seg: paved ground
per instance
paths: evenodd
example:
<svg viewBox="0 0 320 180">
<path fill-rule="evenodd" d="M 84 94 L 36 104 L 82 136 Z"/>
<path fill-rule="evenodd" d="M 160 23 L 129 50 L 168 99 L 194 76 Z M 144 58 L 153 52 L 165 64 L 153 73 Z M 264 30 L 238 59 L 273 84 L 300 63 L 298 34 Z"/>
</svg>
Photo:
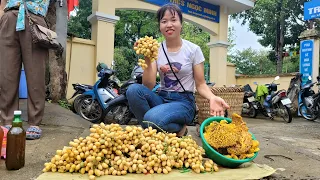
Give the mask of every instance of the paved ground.
<svg viewBox="0 0 320 180">
<path fill-rule="evenodd" d="M 260 142 L 261 146 L 261 151 L 255 162 L 261 164 L 266 164 L 274 168 L 283 168 L 286 170 L 272 176 L 272 178 L 305 179 L 320 179 L 319 167 L 320 167 L 320 122 L 310 122 L 296 117 L 291 124 L 286 124 L 279 120 L 272 121 L 265 118 L 251 119 L 244 118 L 250 128 Z M 3 160 L 0 160 L 0 180 L 22 180 L 35 179 L 40 175 L 43 168 L 43 164 L 51 158 L 57 149 L 61 149 L 64 145 L 68 145 L 69 141 L 80 136 L 84 136 L 88 135 L 88 128 L 90 124 L 73 113 L 53 104 L 46 104 L 45 116 L 41 127 L 43 130 L 43 136 L 40 140 L 32 141 L 27 141 L 26 154 L 26 163 L 25 167 L 17 171 L 7 171 Z M 27 120 L 26 113 L 26 101 L 21 101 L 21 108 L 24 114 L 23 119 Z M 195 135 L 195 127 L 189 127 L 189 134 Z"/>
</svg>

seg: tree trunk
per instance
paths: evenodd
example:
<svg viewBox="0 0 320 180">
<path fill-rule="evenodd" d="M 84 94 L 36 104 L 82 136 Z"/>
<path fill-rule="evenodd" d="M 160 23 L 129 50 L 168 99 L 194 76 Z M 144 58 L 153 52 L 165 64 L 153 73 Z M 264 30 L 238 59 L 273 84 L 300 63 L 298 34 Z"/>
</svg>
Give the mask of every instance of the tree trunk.
<svg viewBox="0 0 320 180">
<path fill-rule="evenodd" d="M 61 21 L 61 10 L 57 10 L 57 6 L 59 9 L 58 3 L 55 3 L 54 1 L 50 3 L 50 4 L 46 18 L 48 25 L 51 30 L 56 31 L 59 37 L 59 41 L 64 48 L 64 52 L 61 54 L 54 50 L 49 50 L 49 60 L 50 61 L 46 62 L 47 68 L 46 78 L 47 94 L 48 98 L 52 100 L 52 102 L 57 102 L 66 98 L 66 93 L 67 79 L 65 70 L 66 44 L 66 34 L 64 37 L 64 32 L 61 33 L 61 30 L 59 21 Z M 64 0 L 64 7 L 62 8 L 66 7 L 66 0 Z M 67 16 L 65 16 L 65 21 L 67 21 Z M 58 19 L 58 23 L 59 27 L 57 27 L 57 21 Z M 65 29 L 65 35 L 66 33 L 67 29 L 66 31 Z"/>
<path fill-rule="evenodd" d="M 283 0 L 280 0 L 280 2 L 278 2 L 278 6 L 277 9 L 278 15 L 276 27 L 276 44 L 277 62 L 277 67 L 276 67 L 278 75 L 280 73 L 282 73 L 283 57 L 283 53 L 284 35 L 284 16 L 282 11 L 283 7 L 282 9 Z"/>
<path fill-rule="evenodd" d="M 278 69 L 277 73 L 282 73 L 283 61 L 283 55 L 284 39 L 284 27 L 285 29 L 284 25 L 285 27 L 284 21 L 285 21 L 283 16 L 282 14 L 280 21 L 281 21 L 280 24 L 280 32 L 279 47 L 279 54 L 281 55 L 277 64 L 277 71 Z"/>
</svg>

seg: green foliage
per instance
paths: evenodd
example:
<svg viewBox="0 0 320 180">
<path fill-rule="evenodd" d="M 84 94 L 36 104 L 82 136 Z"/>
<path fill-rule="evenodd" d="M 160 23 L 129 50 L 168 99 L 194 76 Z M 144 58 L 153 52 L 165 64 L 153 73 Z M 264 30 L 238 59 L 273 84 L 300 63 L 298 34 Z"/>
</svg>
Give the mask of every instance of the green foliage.
<svg viewBox="0 0 320 180">
<path fill-rule="evenodd" d="M 283 64 L 283 68 L 282 72 L 287 73 L 299 72 L 300 58 L 299 56 L 291 56 L 293 57 L 288 57 L 284 58 Z"/>
<path fill-rule="evenodd" d="M 230 58 L 230 62 L 235 64 L 236 66 L 236 73 L 248 75 L 267 74 L 274 74 L 275 72 L 275 66 L 267 57 L 267 52 L 261 51 L 256 51 L 250 48 L 249 48 L 242 51 L 237 50 Z"/>
<path fill-rule="evenodd" d="M 77 37 L 85 39 L 91 39 L 91 25 L 89 21 L 87 21 L 87 17 L 91 15 L 92 9 L 92 0 L 80 0 L 79 3 L 79 8 L 75 17 L 71 16 L 69 21 L 68 24 L 68 33 L 70 33 L 76 36 Z"/>
<path fill-rule="evenodd" d="M 235 31 L 234 27 L 229 27 L 228 30 L 228 43 L 230 44 L 228 48 L 228 52 L 227 59 L 228 62 L 231 62 L 232 54 L 234 54 L 234 50 L 235 52 L 234 48 L 236 44 L 235 41 L 236 38 Z"/>
<path fill-rule="evenodd" d="M 147 12 L 143 11 L 129 10 L 117 10 L 115 15 L 120 17 L 120 20 L 116 23 L 115 30 L 115 47 L 119 47 L 123 46 L 128 47 L 132 47 L 135 41 L 136 41 L 140 38 L 146 36 L 152 36 L 156 38 L 160 37 L 160 34 L 157 21 L 156 22 L 156 17 L 155 13 Z"/>
<path fill-rule="evenodd" d="M 69 104 L 67 100 L 59 100 L 58 103 L 60 106 L 66 109 L 70 110 L 71 104 Z"/>
<path fill-rule="evenodd" d="M 116 47 L 114 51 L 114 55 L 115 65 L 114 69 L 117 71 L 116 77 L 121 81 L 125 81 L 129 79 L 132 71 L 137 61 L 132 57 L 136 56 L 133 54 L 135 53 L 133 50 L 126 47 Z"/>
</svg>

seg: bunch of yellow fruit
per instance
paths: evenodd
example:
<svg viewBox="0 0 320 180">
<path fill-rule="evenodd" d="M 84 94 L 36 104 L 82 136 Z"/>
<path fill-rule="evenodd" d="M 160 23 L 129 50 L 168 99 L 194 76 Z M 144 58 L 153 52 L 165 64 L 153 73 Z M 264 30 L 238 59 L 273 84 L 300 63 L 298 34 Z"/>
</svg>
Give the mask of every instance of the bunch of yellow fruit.
<svg viewBox="0 0 320 180">
<path fill-rule="evenodd" d="M 204 136 L 209 145 L 221 154 L 222 154 L 226 157 L 234 159 L 241 159 L 252 158 L 256 152 L 260 151 L 259 144 L 259 140 L 252 140 L 252 136 L 249 132 L 245 122 L 244 122 L 240 116 L 236 116 L 234 115 L 231 123 L 229 123 L 225 120 L 221 120 L 219 123 L 214 121 L 207 126 L 205 128 Z"/>
<path fill-rule="evenodd" d="M 143 55 L 152 61 L 153 63 L 156 59 L 157 61 L 158 53 L 158 49 L 160 45 L 157 40 L 152 37 L 145 36 L 144 38 L 140 38 L 135 44 L 134 46 L 134 50 L 135 50 L 137 55 L 143 54 L 141 55 Z M 139 59 L 138 65 L 142 67 L 144 69 L 146 69 L 148 66 L 143 59 Z"/>
<path fill-rule="evenodd" d="M 151 128 L 144 129 L 134 126 L 127 126 L 124 128 L 117 124 L 106 125 L 102 123 L 99 125 L 95 124 L 90 130 L 91 134 L 85 138 L 81 137 L 70 142 L 69 146 L 61 150 L 57 150 L 56 155 L 52 158 L 50 162 L 46 163 L 43 172 L 78 172 L 82 174 L 88 173 L 90 179 L 95 179 L 96 176 L 109 175 L 125 175 L 128 173 L 148 174 L 161 173 L 167 174 L 171 172 L 173 168 L 183 168 L 181 167 L 191 168 L 195 173 L 206 172 L 211 172 L 218 171 L 218 166 L 211 160 L 204 160 L 202 156 L 204 152 L 203 148 L 197 145 L 190 135 L 182 138 L 176 137 L 176 133 L 163 133 Z"/>
</svg>

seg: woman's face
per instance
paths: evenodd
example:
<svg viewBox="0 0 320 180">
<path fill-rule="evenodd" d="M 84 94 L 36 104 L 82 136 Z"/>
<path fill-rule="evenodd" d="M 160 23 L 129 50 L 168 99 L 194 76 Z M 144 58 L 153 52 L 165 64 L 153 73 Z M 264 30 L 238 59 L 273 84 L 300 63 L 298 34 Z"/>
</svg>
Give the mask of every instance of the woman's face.
<svg viewBox="0 0 320 180">
<path fill-rule="evenodd" d="M 174 39 L 178 37 L 180 37 L 181 29 L 182 29 L 182 25 L 177 12 L 174 13 L 174 17 L 173 14 L 168 10 L 167 10 L 164 15 L 162 19 L 160 21 L 160 30 L 162 34 L 167 38 L 165 39 Z"/>
</svg>

